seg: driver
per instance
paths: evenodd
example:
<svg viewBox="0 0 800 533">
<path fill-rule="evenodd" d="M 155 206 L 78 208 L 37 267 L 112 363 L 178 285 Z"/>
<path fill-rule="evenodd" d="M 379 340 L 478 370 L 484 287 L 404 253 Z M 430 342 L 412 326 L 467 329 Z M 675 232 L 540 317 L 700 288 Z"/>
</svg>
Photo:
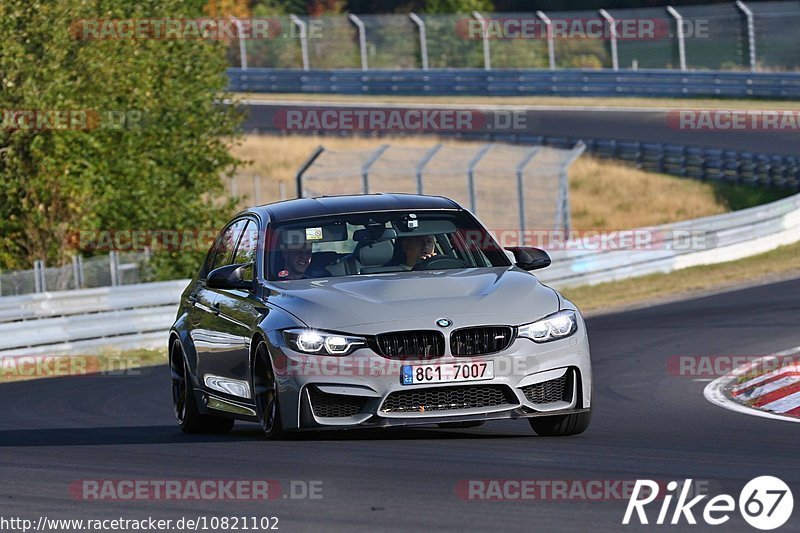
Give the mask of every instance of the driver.
<svg viewBox="0 0 800 533">
<path fill-rule="evenodd" d="M 422 235 L 418 236 L 403 237 L 399 239 L 405 258 L 402 266 L 409 270 L 419 262 L 430 258 L 437 255 L 434 248 L 435 244 L 435 239 L 433 235 Z"/>
<path fill-rule="evenodd" d="M 285 269 L 278 272 L 278 278 L 281 280 L 291 280 L 304 279 L 312 258 L 312 244 L 306 241 L 302 245 L 290 247 L 281 251 L 283 262 Z"/>
</svg>

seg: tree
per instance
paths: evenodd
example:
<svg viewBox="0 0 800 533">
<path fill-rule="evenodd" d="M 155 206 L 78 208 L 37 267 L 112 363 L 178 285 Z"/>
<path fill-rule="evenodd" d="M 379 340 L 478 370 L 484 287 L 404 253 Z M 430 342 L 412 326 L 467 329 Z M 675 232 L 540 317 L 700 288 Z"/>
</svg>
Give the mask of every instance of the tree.
<svg viewBox="0 0 800 533">
<path fill-rule="evenodd" d="M 204 2 L 172 0 L 61 0 L 57 2 L 3 1 L 0 5 L 0 30 L 4 36 L 0 56 L 0 109 L 4 110 L 5 128 L 0 129 L 0 269 L 28 268 L 35 259 L 45 259 L 49 265 L 65 263 L 77 251 L 69 246 L 71 234 L 83 230 L 161 230 L 218 228 L 231 212 L 232 203 L 218 200 L 223 190 L 220 176 L 238 166 L 225 145 L 235 135 L 240 118 L 234 109 L 216 102 L 227 85 L 225 42 L 202 39 L 114 39 L 121 33 L 93 34 L 86 25 L 98 19 L 187 19 L 204 17 Z M 174 252 L 156 255 L 157 278 L 185 275 L 195 269 L 198 254 Z M 40 117 L 64 114 L 77 118 L 65 128 L 32 127 L 17 120 L 22 110 L 33 111 Z"/>
</svg>

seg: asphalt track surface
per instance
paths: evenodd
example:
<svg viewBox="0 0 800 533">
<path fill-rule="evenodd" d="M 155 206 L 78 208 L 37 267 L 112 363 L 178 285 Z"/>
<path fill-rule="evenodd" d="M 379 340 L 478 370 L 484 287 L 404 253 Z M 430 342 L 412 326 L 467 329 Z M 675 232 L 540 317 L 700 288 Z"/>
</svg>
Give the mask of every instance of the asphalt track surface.
<svg viewBox="0 0 800 533">
<path fill-rule="evenodd" d="M 703 399 L 704 382 L 672 375 L 664 368 L 671 355 L 765 354 L 800 345 L 800 278 L 793 280 L 638 310 L 589 318 L 595 380 L 593 423 L 585 434 L 568 438 L 535 437 L 525 421 L 493 422 L 471 430 L 409 429 L 381 432 L 338 432 L 279 442 L 262 441 L 254 424 L 240 423 L 226 436 L 186 436 L 173 424 L 167 367 L 153 368 L 138 376 L 87 376 L 0 385 L 0 517 L 99 518 L 172 518 L 204 516 L 278 516 L 280 531 L 567 531 L 662 530 L 670 526 L 620 526 L 626 501 L 464 501 L 455 495 L 458 481 L 470 479 L 619 480 L 646 478 L 668 481 L 690 478 L 707 482 L 711 494 L 731 493 L 736 499 L 745 482 L 761 474 L 782 477 L 800 501 L 799 425 L 735 413 L 713 405 Z M 83 479 L 273 479 L 287 487 L 290 480 L 322 480 L 322 500 L 228 501 L 80 501 L 68 493 L 70 482 Z M 682 526 L 670 530 L 754 531 L 735 511 L 725 526 Z M 797 510 L 781 531 L 800 531 L 800 514 Z M 657 507 L 648 514 L 655 521 Z"/>
<path fill-rule="evenodd" d="M 464 103 L 454 107 L 465 109 L 507 110 L 518 109 L 526 111 L 525 129 L 513 132 L 522 135 L 536 135 L 585 139 L 610 139 L 707 147 L 767 154 L 796 156 L 800 140 L 800 130 L 788 130 L 754 131 L 750 130 L 720 131 L 678 129 L 672 121 L 668 120 L 670 109 L 626 108 L 581 108 L 538 106 L 492 105 L 488 99 L 487 106 L 471 106 Z M 399 108 L 409 107 L 413 104 L 367 104 L 357 105 L 340 102 L 324 103 L 324 96 L 320 103 L 306 102 L 270 101 L 251 102 L 245 106 L 246 118 L 243 128 L 245 132 L 276 133 L 281 129 L 280 113 L 288 109 L 307 109 L 319 106 L 328 109 Z M 782 110 L 780 102 L 764 102 L 763 110 Z M 438 103 L 422 106 L 434 109 L 440 109 L 446 107 Z M 727 109 L 723 100 L 715 108 L 723 110 Z M 686 109 L 698 109 L 687 100 Z"/>
</svg>

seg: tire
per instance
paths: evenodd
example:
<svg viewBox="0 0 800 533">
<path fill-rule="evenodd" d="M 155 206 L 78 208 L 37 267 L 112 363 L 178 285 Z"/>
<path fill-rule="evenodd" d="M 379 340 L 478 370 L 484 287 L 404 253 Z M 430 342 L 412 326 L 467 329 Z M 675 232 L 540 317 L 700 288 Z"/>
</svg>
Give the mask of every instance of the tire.
<svg viewBox="0 0 800 533">
<path fill-rule="evenodd" d="M 457 422 L 437 423 L 437 426 L 442 429 L 463 429 L 479 427 L 485 423 L 482 421 L 468 421 L 466 422 Z"/>
<path fill-rule="evenodd" d="M 528 419 L 533 430 L 540 436 L 565 436 L 576 435 L 582 433 L 588 428 L 591 418 L 591 409 L 587 412 L 565 415 L 560 415 L 541 417 L 533 417 Z"/>
<path fill-rule="evenodd" d="M 224 433 L 230 431 L 234 424 L 234 419 L 201 414 L 198 409 L 191 378 L 185 359 L 180 341 L 176 338 L 172 344 L 170 351 L 170 368 L 172 384 L 173 408 L 179 426 L 184 433 Z"/>
<path fill-rule="evenodd" d="M 278 392 L 270 357 L 265 343 L 261 341 L 256 349 L 253 365 L 253 390 L 258 420 L 265 437 L 269 440 L 278 440 L 286 437 L 282 424 L 280 414 Z"/>
</svg>

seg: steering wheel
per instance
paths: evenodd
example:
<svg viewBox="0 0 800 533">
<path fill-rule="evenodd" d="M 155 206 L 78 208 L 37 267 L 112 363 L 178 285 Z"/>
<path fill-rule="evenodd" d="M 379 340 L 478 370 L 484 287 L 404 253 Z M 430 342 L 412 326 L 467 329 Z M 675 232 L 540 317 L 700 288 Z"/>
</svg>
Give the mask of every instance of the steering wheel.
<svg viewBox="0 0 800 533">
<path fill-rule="evenodd" d="M 418 262 L 412 267 L 411 271 L 446 269 L 451 269 L 466 268 L 466 263 L 459 259 L 450 256 L 442 255 L 436 255 Z"/>
</svg>

